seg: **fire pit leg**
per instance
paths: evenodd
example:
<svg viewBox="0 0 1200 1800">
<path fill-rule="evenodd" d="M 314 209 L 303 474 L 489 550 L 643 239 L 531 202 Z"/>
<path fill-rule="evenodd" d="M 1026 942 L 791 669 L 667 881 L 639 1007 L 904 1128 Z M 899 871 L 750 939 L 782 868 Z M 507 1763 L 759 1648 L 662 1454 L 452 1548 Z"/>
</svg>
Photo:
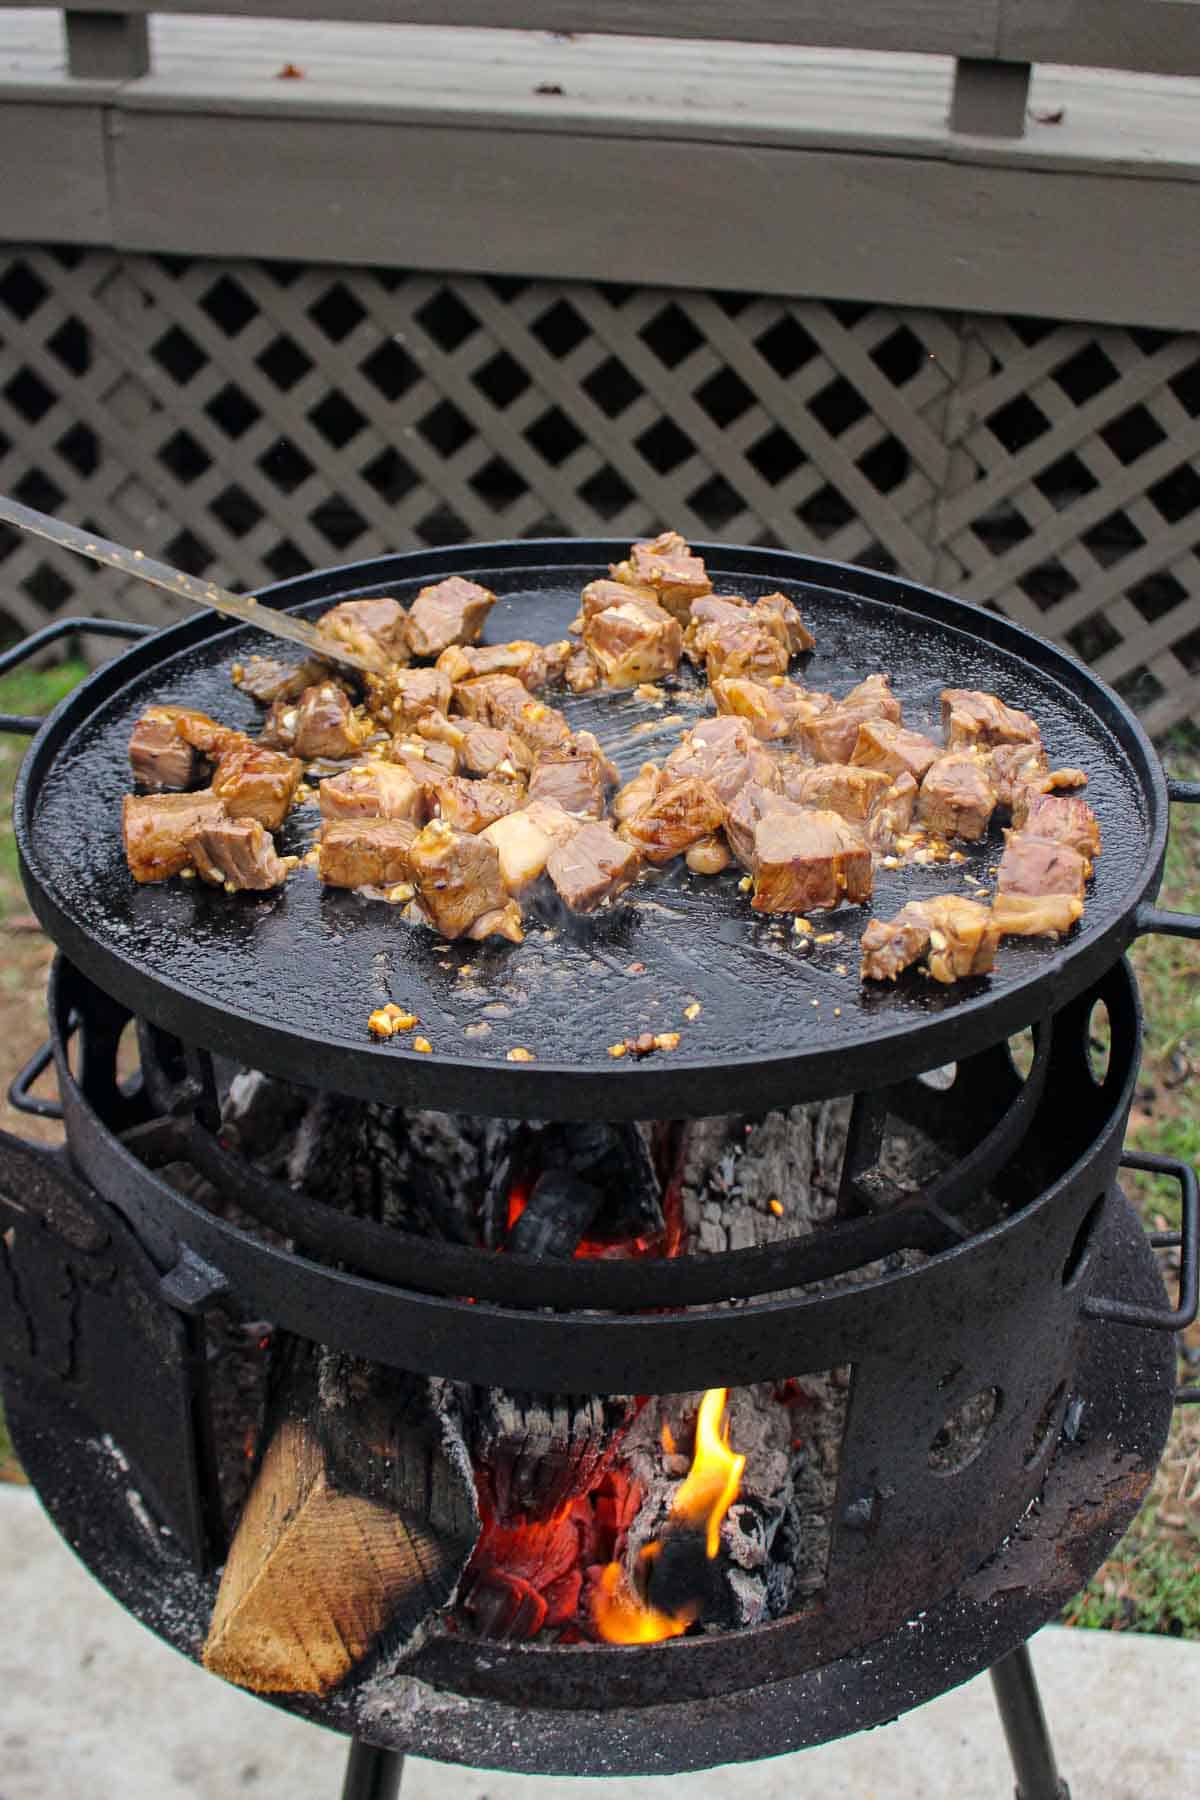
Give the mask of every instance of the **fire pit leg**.
<svg viewBox="0 0 1200 1800">
<path fill-rule="evenodd" d="M 1032 1663 L 1027 1645 L 1021 1645 L 993 1667 L 990 1672 L 1000 1716 L 1017 1780 L 1016 1800 L 1070 1800 L 1068 1785 L 1059 1776 Z"/>
<path fill-rule="evenodd" d="M 404 1760 L 402 1753 L 366 1743 L 358 1739 L 352 1739 L 342 1791 L 341 1800 L 397 1800 L 400 1791 Z"/>
</svg>

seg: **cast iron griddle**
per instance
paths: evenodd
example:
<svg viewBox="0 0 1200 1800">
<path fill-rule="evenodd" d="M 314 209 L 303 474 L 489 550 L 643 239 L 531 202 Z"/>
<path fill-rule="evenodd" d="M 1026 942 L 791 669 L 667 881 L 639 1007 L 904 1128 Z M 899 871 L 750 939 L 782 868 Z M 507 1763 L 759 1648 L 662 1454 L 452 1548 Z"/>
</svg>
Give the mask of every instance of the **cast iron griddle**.
<svg viewBox="0 0 1200 1800">
<path fill-rule="evenodd" d="M 230 662 L 273 650 L 266 638 L 203 616 L 155 635 L 108 664 L 65 701 L 38 734 L 23 768 L 13 812 L 29 900 L 48 930 L 79 968 L 137 1012 L 186 1039 L 288 1079 L 389 1102 L 500 1116 L 646 1118 L 751 1110 L 875 1086 L 978 1050 L 1064 1003 L 1106 969 L 1137 932 L 1136 907 L 1157 889 L 1168 813 L 1162 769 L 1136 721 L 1111 691 L 1062 652 L 994 615 L 900 580 L 782 552 L 701 546 L 716 588 L 753 597 L 780 588 L 798 604 L 818 646 L 798 667 L 807 685 L 839 693 L 873 670 L 889 670 L 910 726 L 936 727 L 943 686 L 991 689 L 1039 720 L 1052 764 L 1082 766 L 1105 839 L 1083 922 L 1066 942 L 1006 941 L 994 975 L 944 989 L 912 973 L 893 988 L 858 981 L 858 939 L 869 916 L 890 917 L 908 898 L 968 890 L 968 870 L 988 881 L 1003 846 L 998 825 L 964 864 L 877 870 L 874 902 L 813 920 L 836 941 L 802 950 L 787 918 L 752 914 L 737 869 L 715 879 L 692 876 L 681 864 L 642 880 L 611 913 L 582 921 L 549 904 L 528 921 L 526 943 L 446 944 L 387 905 L 322 886 L 303 868 L 277 893 L 228 896 L 193 882 L 138 887 L 127 871 L 120 834 L 121 798 L 131 787 L 126 748 L 133 721 L 149 703 L 191 704 L 253 732 L 262 713 L 230 683 Z M 283 583 L 263 598 L 313 616 L 338 599 L 388 593 L 407 603 L 424 584 L 460 572 L 499 594 L 484 641 L 561 638 L 585 584 L 626 552 L 618 542 L 538 541 L 388 557 Z M 625 776 L 669 751 L 705 705 L 685 683 L 664 709 L 613 691 L 560 700 L 573 726 L 593 729 Z M 415 1010 L 434 1053 L 413 1052 L 408 1037 L 377 1044 L 366 1031 L 368 1013 L 390 998 Z M 608 1045 L 644 1030 L 682 1032 L 676 1052 L 612 1060 Z M 316 827 L 316 806 L 294 814 L 280 839 L 284 850 L 305 848 Z M 505 1053 L 519 1045 L 537 1060 L 512 1064 Z"/>
</svg>

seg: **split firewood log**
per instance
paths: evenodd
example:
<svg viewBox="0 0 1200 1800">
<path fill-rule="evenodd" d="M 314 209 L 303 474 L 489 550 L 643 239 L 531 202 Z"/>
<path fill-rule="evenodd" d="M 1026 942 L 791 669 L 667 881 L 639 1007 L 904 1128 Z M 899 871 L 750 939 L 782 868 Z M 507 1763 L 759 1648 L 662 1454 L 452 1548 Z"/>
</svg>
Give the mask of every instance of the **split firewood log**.
<svg viewBox="0 0 1200 1800">
<path fill-rule="evenodd" d="M 252 1691 L 328 1694 L 385 1638 L 396 1649 L 408 1647 L 437 1612 L 450 1604 L 481 1528 L 473 1476 L 451 1406 L 433 1404 L 429 1382 L 296 1342 L 271 1409 L 265 1448 L 225 1565 L 202 1661 L 210 1670 Z"/>
</svg>

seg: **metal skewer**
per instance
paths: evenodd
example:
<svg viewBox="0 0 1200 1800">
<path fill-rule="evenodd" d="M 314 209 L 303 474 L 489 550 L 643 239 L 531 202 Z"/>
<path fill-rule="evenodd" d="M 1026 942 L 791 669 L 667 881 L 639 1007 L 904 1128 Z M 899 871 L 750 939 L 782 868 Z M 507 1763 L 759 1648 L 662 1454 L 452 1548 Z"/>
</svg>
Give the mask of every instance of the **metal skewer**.
<svg viewBox="0 0 1200 1800">
<path fill-rule="evenodd" d="M 278 638 L 303 647 L 309 653 L 371 673 L 386 673 L 389 666 L 382 654 L 373 660 L 336 642 L 305 621 L 261 605 L 251 596 L 238 596 L 209 581 L 196 579 L 151 557 L 33 509 L 8 496 L 0 495 L 0 521 L 4 522 L 202 606 L 209 608 Z"/>
</svg>

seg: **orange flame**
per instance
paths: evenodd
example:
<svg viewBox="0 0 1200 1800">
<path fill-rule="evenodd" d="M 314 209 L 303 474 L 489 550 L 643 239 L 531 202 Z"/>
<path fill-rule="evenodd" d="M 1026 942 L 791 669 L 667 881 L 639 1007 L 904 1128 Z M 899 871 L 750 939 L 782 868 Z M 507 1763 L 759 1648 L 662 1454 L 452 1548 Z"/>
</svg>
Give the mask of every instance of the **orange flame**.
<svg viewBox="0 0 1200 1800">
<path fill-rule="evenodd" d="M 727 1388 L 707 1390 L 698 1413 L 693 1464 L 673 1501 L 668 1521 L 704 1528 L 707 1558 L 718 1556 L 722 1523 L 738 1492 L 746 1457 L 731 1450 L 726 1412 Z M 592 1609 L 597 1630 L 606 1641 L 625 1644 L 654 1642 L 682 1634 L 698 1615 L 698 1604 L 690 1603 L 670 1614 L 648 1605 L 633 1591 L 619 1562 L 611 1562 L 602 1570 Z M 652 1541 L 638 1555 L 641 1566 L 658 1555 L 661 1545 Z"/>
</svg>

